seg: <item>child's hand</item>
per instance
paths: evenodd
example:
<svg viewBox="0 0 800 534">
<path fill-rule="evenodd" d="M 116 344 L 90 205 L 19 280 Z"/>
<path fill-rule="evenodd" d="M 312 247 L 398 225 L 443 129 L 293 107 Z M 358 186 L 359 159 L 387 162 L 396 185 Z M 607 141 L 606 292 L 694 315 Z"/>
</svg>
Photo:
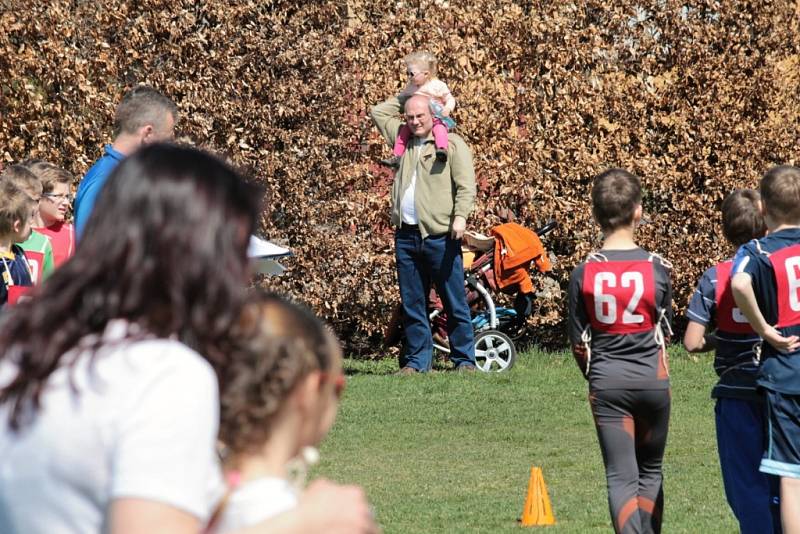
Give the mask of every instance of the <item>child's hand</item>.
<svg viewBox="0 0 800 534">
<path fill-rule="evenodd" d="M 800 347 L 800 337 L 795 335 L 787 337 L 782 336 L 774 327 L 770 326 L 764 333 L 762 337 L 774 348 L 780 352 L 785 353 L 789 353 L 797 351 Z"/>
</svg>

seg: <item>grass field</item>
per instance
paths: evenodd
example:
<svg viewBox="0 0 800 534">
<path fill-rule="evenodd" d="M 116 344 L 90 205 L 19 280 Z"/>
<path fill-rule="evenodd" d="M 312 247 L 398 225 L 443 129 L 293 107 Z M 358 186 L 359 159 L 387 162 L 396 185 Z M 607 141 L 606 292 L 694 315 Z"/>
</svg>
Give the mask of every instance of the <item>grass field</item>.
<svg viewBox="0 0 800 534">
<path fill-rule="evenodd" d="M 553 533 L 610 532 L 602 460 L 586 398 L 588 390 L 570 356 L 563 353 L 531 352 L 520 356 L 516 365 L 508 374 L 494 375 L 441 372 L 408 377 L 391 376 L 396 367 L 395 361 L 369 362 L 347 361 L 349 382 L 335 427 L 321 448 L 322 461 L 314 473 L 344 483 L 364 485 L 385 533 L 487 532 L 517 532 L 531 466 L 542 466 L 558 525 L 544 528 Z M 736 533 L 736 524 L 725 502 L 716 453 L 712 400 L 708 396 L 715 379 L 709 355 L 694 360 L 678 349 L 671 351 L 673 400 L 670 430 L 665 461 L 665 533 Z"/>
</svg>

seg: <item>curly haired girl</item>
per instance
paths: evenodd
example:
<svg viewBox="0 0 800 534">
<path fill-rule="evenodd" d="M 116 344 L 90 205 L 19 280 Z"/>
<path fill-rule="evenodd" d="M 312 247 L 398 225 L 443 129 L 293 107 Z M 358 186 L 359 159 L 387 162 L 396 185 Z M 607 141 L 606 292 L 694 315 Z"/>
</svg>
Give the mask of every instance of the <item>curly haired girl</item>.
<svg viewBox="0 0 800 534">
<path fill-rule="evenodd" d="M 220 534 L 251 526 L 295 506 L 298 499 L 298 488 L 291 482 L 293 466 L 314 462 L 307 452 L 323 439 L 332 426 L 345 383 L 342 371 L 342 353 L 338 341 L 322 321 L 306 308 L 293 304 L 273 294 L 258 293 L 245 309 L 237 329 L 241 342 L 231 355 L 231 362 L 221 379 L 220 440 L 224 448 L 224 464 L 229 491 L 212 520 L 209 532 Z"/>
</svg>

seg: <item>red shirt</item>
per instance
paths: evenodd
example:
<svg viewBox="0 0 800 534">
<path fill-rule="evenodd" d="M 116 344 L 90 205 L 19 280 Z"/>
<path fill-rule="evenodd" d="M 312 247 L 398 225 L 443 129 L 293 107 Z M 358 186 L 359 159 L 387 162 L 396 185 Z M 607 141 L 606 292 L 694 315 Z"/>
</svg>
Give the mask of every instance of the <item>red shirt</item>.
<svg viewBox="0 0 800 534">
<path fill-rule="evenodd" d="M 35 228 L 35 230 L 43 234 L 49 238 L 53 247 L 54 265 L 56 268 L 65 262 L 75 252 L 75 236 L 74 227 L 71 223 L 59 222 L 47 227 Z"/>
</svg>

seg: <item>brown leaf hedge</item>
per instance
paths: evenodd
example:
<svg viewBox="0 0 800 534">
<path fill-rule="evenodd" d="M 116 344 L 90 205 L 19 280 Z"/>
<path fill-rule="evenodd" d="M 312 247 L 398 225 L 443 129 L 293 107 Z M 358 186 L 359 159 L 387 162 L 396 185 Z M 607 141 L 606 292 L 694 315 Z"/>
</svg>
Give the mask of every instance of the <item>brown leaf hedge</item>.
<svg viewBox="0 0 800 534">
<path fill-rule="evenodd" d="M 483 232 L 499 222 L 496 211 L 509 206 L 528 227 L 555 216 L 562 226 L 547 242 L 560 261 L 553 275 L 564 287 L 570 269 L 599 243 L 589 206 L 589 182 L 596 173 L 610 166 L 625 167 L 643 178 L 647 224 L 641 228 L 641 243 L 673 261 L 676 311 L 683 310 L 703 269 L 731 253 L 720 234 L 718 208 L 723 196 L 736 187 L 754 187 L 760 175 L 773 164 L 797 163 L 800 134 L 800 3 L 785 1 L 644 1 L 528 2 L 504 0 L 444 1 L 168 1 L 108 2 L 3 0 L 0 6 L 0 158 L 7 164 L 30 156 L 49 159 L 82 176 L 109 139 L 114 106 L 126 89 L 138 83 L 151 83 L 174 99 L 180 108 L 180 136 L 230 158 L 266 188 L 262 233 L 293 248 L 288 276 L 262 282 L 307 302 L 333 323 L 354 353 L 378 354 L 381 328 L 397 298 L 392 235 L 388 222 L 390 174 L 375 163 L 389 154 L 367 116 L 368 107 L 399 91 L 404 81 L 403 55 L 422 47 L 440 57 L 440 77 L 449 84 L 458 101 L 454 117 L 474 151 L 479 193 L 470 227 Z M 564 298 L 540 298 L 533 323 L 541 341 L 562 341 Z"/>
</svg>

